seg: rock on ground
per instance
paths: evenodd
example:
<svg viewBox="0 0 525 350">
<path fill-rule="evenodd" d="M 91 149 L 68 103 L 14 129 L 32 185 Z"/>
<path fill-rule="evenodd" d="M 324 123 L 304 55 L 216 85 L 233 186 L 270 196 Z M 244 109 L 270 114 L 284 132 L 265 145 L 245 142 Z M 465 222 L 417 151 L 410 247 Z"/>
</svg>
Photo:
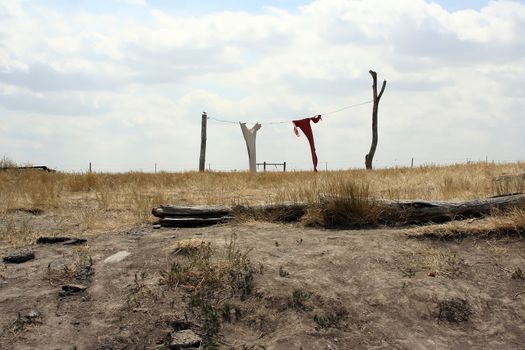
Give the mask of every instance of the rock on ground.
<svg viewBox="0 0 525 350">
<path fill-rule="evenodd" d="M 108 257 L 104 260 L 104 263 L 116 263 L 121 261 L 131 254 L 130 252 L 126 251 L 120 251 Z"/>
<path fill-rule="evenodd" d="M 202 339 L 196 334 L 191 330 L 181 330 L 171 334 L 172 339 L 170 344 L 170 348 L 175 350 L 184 349 L 199 348 L 201 344 Z"/>
<path fill-rule="evenodd" d="M 14 263 L 16 264 L 25 262 L 34 259 L 35 257 L 34 253 L 31 250 L 27 249 L 23 249 L 14 252 L 11 254 L 7 256 L 3 257 L 3 262 L 6 263 Z"/>
</svg>

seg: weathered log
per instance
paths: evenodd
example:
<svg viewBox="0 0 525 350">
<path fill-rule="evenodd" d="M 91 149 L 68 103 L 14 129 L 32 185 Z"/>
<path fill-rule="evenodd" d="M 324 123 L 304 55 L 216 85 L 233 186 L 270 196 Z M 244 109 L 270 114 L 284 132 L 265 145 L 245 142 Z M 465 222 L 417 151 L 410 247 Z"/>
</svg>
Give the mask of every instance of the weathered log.
<svg viewBox="0 0 525 350">
<path fill-rule="evenodd" d="M 3 257 L 3 262 L 6 263 L 11 263 L 18 264 L 31 260 L 35 258 L 35 254 L 29 249 L 22 249 L 17 251 L 16 251 L 11 254 L 7 256 Z"/>
<path fill-rule="evenodd" d="M 234 215 L 248 215 L 252 217 L 281 222 L 291 222 L 298 221 L 306 212 L 309 205 L 305 203 L 286 202 L 282 203 L 249 206 L 245 205 L 238 205 L 233 208 Z"/>
<path fill-rule="evenodd" d="M 157 217 L 162 218 L 171 217 L 182 218 L 186 217 L 195 218 L 214 218 L 231 215 L 232 211 L 232 208 L 225 206 L 207 206 L 203 205 L 199 206 L 181 206 L 161 205 L 161 206 L 152 210 L 152 214 Z"/>
<path fill-rule="evenodd" d="M 39 244 L 54 244 L 61 243 L 64 245 L 75 245 L 82 244 L 87 242 L 87 239 L 82 238 L 68 237 L 64 237 L 60 236 L 50 237 L 42 236 L 37 239 L 36 243 Z"/>
<path fill-rule="evenodd" d="M 349 211 L 356 210 L 356 202 L 358 202 L 356 215 L 368 210 L 378 214 L 372 221 L 381 223 L 398 225 L 413 224 L 438 223 L 488 215 L 495 210 L 506 211 L 515 208 L 525 208 L 525 194 L 520 193 L 474 200 L 455 202 L 441 201 L 406 200 L 402 201 L 361 199 L 333 197 L 322 195 L 319 207 L 326 211 L 330 211 L 330 203 L 341 202 L 337 210 L 345 210 L 345 202 Z M 244 205 L 239 205 L 232 208 L 223 206 L 204 206 L 188 207 L 162 206 L 152 210 L 154 215 L 161 218 L 160 224 L 164 226 L 181 227 L 190 227 L 205 226 L 228 221 L 235 217 L 246 215 L 258 219 L 285 222 L 297 221 L 305 215 L 309 205 L 305 203 L 286 202 L 275 204 L 250 206 Z M 348 218 L 353 215 L 343 215 Z"/>
<path fill-rule="evenodd" d="M 257 218 L 267 218 L 273 221 L 278 221 L 287 222 L 296 221 L 304 215 L 308 205 L 304 203 L 283 202 L 283 203 L 251 206 L 245 205 L 238 205 L 232 208 L 225 206 L 176 206 L 164 205 L 152 210 L 153 215 L 160 218 L 209 218 L 211 219 L 223 217 L 229 217 L 233 215 L 250 215 Z"/>
<path fill-rule="evenodd" d="M 209 226 L 221 223 L 224 223 L 234 218 L 230 216 L 221 216 L 223 217 L 208 218 L 190 217 L 178 218 L 170 217 L 166 217 L 162 218 L 159 222 L 161 226 L 166 227 L 198 227 Z"/>
<path fill-rule="evenodd" d="M 514 208 L 525 207 L 525 194 L 508 195 L 498 196 L 482 199 L 457 202 L 435 201 L 384 201 L 379 203 L 387 206 L 387 211 L 385 217 L 385 221 L 394 219 L 397 223 L 416 224 L 432 222 L 436 223 L 479 217 L 491 214 L 495 210 L 507 211 Z"/>
</svg>

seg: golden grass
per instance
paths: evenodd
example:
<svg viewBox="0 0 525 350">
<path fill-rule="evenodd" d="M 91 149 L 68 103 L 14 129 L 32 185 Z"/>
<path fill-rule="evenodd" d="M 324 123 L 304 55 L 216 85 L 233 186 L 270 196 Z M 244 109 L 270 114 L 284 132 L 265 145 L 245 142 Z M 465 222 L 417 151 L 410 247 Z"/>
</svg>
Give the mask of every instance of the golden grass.
<svg viewBox="0 0 525 350">
<path fill-rule="evenodd" d="M 197 252 L 202 249 L 208 249 L 211 243 L 201 239 L 194 238 L 178 241 L 175 246 L 173 253 L 175 255 L 179 254 L 182 255 L 190 255 Z"/>
<path fill-rule="evenodd" d="M 522 192 L 525 187 L 525 178 L 510 176 L 494 181 L 500 175 L 525 174 L 525 162 L 507 164 L 478 163 L 443 166 L 424 166 L 416 168 L 394 168 L 369 171 L 365 170 L 336 171 L 315 173 L 311 172 L 266 173 L 228 172 L 143 173 L 135 172 L 113 174 L 103 173 L 48 173 L 36 171 L 0 171 L 0 216 L 15 208 L 36 208 L 44 210 L 45 215 L 53 215 L 77 226 L 85 233 L 125 227 L 154 220 L 150 213 L 152 208 L 161 204 L 191 205 L 196 204 L 259 204 L 289 201 L 319 203 L 319 193 L 338 196 L 352 196 L 356 198 L 446 200 L 459 200 L 481 198 L 508 192 Z M 0 229 L 0 241 L 13 241 L 11 236 L 14 231 L 32 231 L 17 224 L 17 230 Z"/>
<path fill-rule="evenodd" d="M 412 277 L 416 272 L 421 271 L 437 275 L 453 278 L 459 277 L 466 263 L 454 253 L 447 249 L 438 249 L 431 247 L 427 247 L 423 248 L 419 248 L 414 251 L 412 250 L 403 252 L 409 265 L 401 268 L 403 274 L 407 277 Z"/>
<path fill-rule="evenodd" d="M 425 237 L 440 239 L 453 239 L 471 236 L 501 237 L 502 236 L 525 236 L 525 208 L 518 208 L 506 213 L 495 213 L 493 215 L 479 219 L 474 219 L 459 221 L 454 221 L 440 225 L 424 226 L 412 229 L 408 233 L 409 236 L 414 238 Z"/>
<path fill-rule="evenodd" d="M 4 214 L 0 214 L 0 242 L 3 242 L 14 245 L 28 244 L 36 240 L 37 236 L 28 218 L 24 218 L 18 220 L 8 215 Z"/>
</svg>

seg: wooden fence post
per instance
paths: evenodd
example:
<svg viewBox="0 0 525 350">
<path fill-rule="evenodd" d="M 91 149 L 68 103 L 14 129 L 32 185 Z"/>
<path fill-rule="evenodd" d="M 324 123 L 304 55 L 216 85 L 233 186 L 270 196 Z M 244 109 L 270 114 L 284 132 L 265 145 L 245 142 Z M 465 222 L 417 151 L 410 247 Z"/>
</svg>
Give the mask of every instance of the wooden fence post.
<svg viewBox="0 0 525 350">
<path fill-rule="evenodd" d="M 207 135 L 206 131 L 207 125 L 207 116 L 206 112 L 203 112 L 202 116 L 201 127 L 201 143 L 200 152 L 199 171 L 204 173 L 205 169 L 205 163 L 206 143 Z"/>
<path fill-rule="evenodd" d="M 286 162 L 284 162 L 283 165 L 283 172 L 286 172 Z"/>
</svg>

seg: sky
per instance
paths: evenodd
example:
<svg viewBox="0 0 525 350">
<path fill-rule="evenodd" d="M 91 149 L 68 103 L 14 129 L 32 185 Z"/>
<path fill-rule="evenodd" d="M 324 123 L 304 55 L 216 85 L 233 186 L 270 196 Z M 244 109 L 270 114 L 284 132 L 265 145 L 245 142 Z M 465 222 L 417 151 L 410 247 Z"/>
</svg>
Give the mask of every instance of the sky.
<svg viewBox="0 0 525 350">
<path fill-rule="evenodd" d="M 286 163 L 290 170 L 312 170 L 311 153 L 305 136 L 295 137 L 291 120 L 310 117 L 372 100 L 370 68 L 378 73 L 379 83 L 387 79 L 387 86 L 379 106 L 379 140 L 373 166 L 378 168 L 411 165 L 448 164 L 471 161 L 515 162 L 525 160 L 525 1 L 493 1 L 471 0 L 284 0 L 258 1 L 106 0 L 78 1 L 56 0 L 0 0 L 0 154 L 21 163 L 44 165 L 65 171 L 86 171 L 91 161 L 94 171 L 154 171 L 189 171 L 198 169 L 202 111 L 208 114 L 206 166 L 219 171 L 248 169 L 248 153 L 238 122 L 263 124 L 257 135 L 257 162 Z M 364 156 L 370 150 L 372 104 L 365 104 L 327 115 L 313 127 L 320 170 L 364 168 Z"/>
</svg>

